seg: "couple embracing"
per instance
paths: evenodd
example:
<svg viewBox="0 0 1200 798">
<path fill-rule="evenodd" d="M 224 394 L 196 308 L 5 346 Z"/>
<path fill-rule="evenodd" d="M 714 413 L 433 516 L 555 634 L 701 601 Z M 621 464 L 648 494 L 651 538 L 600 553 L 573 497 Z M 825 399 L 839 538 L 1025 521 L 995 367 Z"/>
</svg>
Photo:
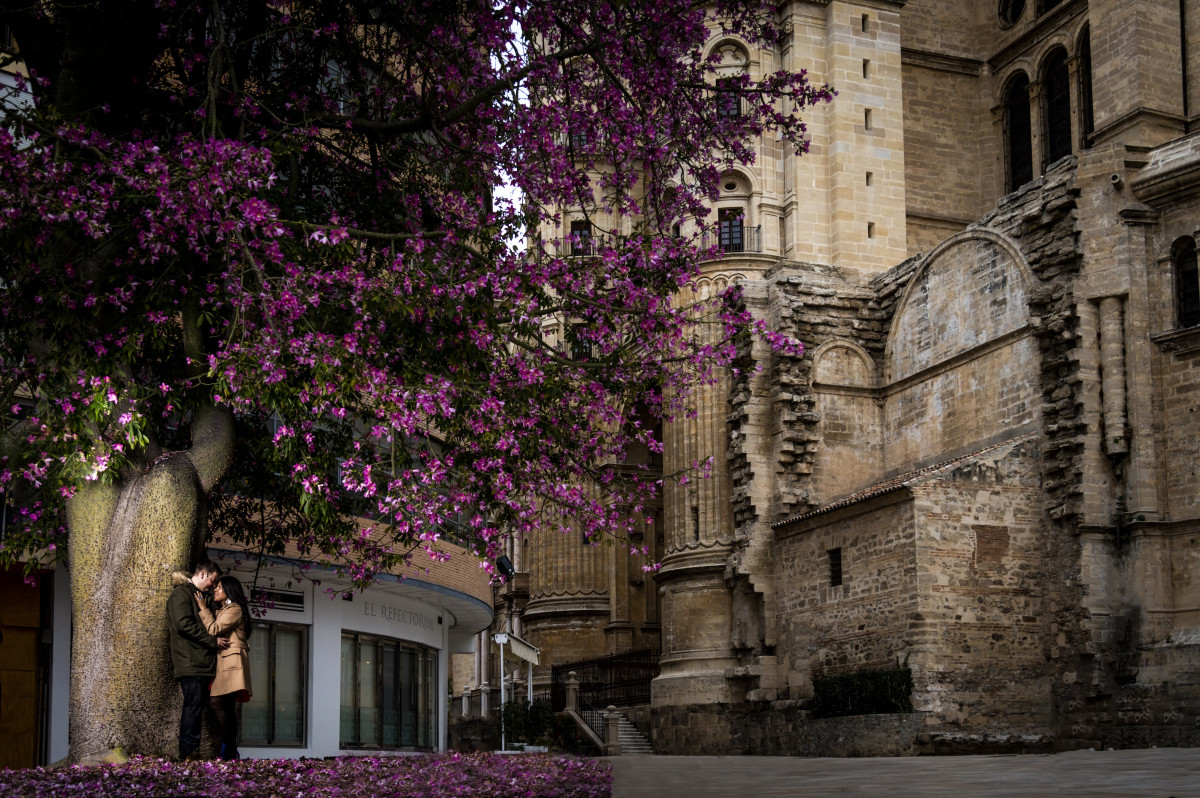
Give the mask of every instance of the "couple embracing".
<svg viewBox="0 0 1200 798">
<path fill-rule="evenodd" d="M 180 572 L 173 574 L 175 588 L 166 604 L 174 674 L 181 687 L 184 700 L 179 729 L 179 759 L 197 760 L 204 707 L 207 703 L 216 717 L 222 738 L 219 759 L 237 760 L 238 720 L 234 704 L 250 700 L 251 693 L 249 662 L 250 613 L 242 584 L 231 575 L 221 576 L 219 567 L 209 560 L 202 560 L 190 577 Z M 206 595 L 212 589 L 212 605 Z"/>
</svg>

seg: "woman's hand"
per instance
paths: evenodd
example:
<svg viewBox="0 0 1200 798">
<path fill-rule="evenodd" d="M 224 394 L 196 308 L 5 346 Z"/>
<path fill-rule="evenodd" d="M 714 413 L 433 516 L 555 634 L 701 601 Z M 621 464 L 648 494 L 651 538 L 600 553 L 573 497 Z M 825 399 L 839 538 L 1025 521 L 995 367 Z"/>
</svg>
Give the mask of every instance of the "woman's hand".
<svg viewBox="0 0 1200 798">
<path fill-rule="evenodd" d="M 202 594 L 198 592 L 193 595 L 199 607 L 203 609 L 207 609 L 207 604 Z"/>
</svg>

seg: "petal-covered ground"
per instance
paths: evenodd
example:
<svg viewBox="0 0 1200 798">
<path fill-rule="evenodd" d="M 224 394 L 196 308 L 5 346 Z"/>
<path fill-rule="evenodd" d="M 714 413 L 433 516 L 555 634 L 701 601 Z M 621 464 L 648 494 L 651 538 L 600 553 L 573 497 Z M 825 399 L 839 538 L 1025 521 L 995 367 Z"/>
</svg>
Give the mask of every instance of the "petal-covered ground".
<svg viewBox="0 0 1200 798">
<path fill-rule="evenodd" d="M 611 798 L 611 769 L 596 761 L 533 755 L 506 756 L 449 754 L 382 757 L 350 757 L 331 759 L 212 761 L 182 763 L 150 758 L 137 758 L 123 765 L 79 766 L 48 769 L 0 770 L 0 798 L 63 798 L 73 796 L 92 798 L 130 798 L 180 796 L 203 796 L 210 798 L 447 798 L 453 796 L 478 796 L 485 798 Z"/>
</svg>

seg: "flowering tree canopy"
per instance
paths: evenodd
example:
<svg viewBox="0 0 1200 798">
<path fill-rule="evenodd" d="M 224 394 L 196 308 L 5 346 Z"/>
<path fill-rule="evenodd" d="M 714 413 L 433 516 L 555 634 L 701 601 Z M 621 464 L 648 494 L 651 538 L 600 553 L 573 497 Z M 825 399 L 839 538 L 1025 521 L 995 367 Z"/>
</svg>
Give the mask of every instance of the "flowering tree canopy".
<svg viewBox="0 0 1200 798">
<path fill-rule="evenodd" d="M 223 479 L 227 493 L 274 497 L 271 523 L 228 525 L 230 535 L 278 553 L 287 542 L 334 557 L 364 583 L 457 523 L 483 557 L 493 556 L 502 534 L 569 517 L 595 535 L 621 531 L 620 508 L 637 507 L 658 485 L 603 469 L 635 444 L 660 449 L 638 407 L 666 417 L 686 411 L 689 387 L 731 361 L 733 337 L 749 322 L 732 294 L 699 309 L 674 303 L 671 296 L 697 272 L 702 237 L 677 235 L 680 221 L 704 221 L 723 169 L 750 162 L 764 134 L 806 149 L 801 110 L 831 93 L 790 72 L 722 81 L 721 92 L 740 95 L 740 114 L 716 113 L 715 63 L 703 47 L 721 32 L 768 44 L 778 35 L 772 4 L 729 0 L 704 7 L 689 0 L 456 0 L 316 0 L 264 3 L 139 0 L 28 3 L 0 2 L 18 50 L 3 61 L 26 78 L 0 98 L 0 304 L 4 445 L 0 480 L 14 514 L 0 556 L 46 562 L 76 533 L 70 503 L 95 484 L 120 488 L 203 437 L 215 441 L 209 471 L 197 465 L 204 491 Z M 617 221 L 586 257 L 570 257 L 529 234 L 562 208 L 584 204 Z M 586 359 L 545 340 L 546 319 L 562 319 L 587 348 Z M 520 189 L 521 203 L 500 198 L 495 190 L 506 183 Z M 238 517 L 236 500 L 215 504 L 226 522 Z M 345 520 L 351 514 L 377 519 L 366 531 Z M 718 345 L 692 331 L 716 324 Z M 591 480 L 607 487 L 606 499 L 580 487 Z"/>
</svg>

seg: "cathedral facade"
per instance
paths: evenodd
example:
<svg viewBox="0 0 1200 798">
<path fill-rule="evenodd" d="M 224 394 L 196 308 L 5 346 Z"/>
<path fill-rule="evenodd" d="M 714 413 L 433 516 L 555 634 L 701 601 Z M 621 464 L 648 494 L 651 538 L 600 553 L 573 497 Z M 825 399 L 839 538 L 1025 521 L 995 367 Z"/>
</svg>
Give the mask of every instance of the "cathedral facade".
<svg viewBox="0 0 1200 798">
<path fill-rule="evenodd" d="M 535 691 L 549 683 L 552 666 L 649 648 L 658 659 L 648 705 L 629 710 L 660 753 L 892 754 L 1200 744 L 1200 200 L 1200 0 L 788 0 L 779 7 L 786 40 L 770 51 L 718 36 L 708 45 L 728 73 L 803 69 L 840 92 L 831 104 L 810 111 L 811 152 L 801 159 L 764 137 L 754 167 L 725 174 L 715 208 L 726 256 L 708 263 L 691 290 L 703 294 L 739 282 L 753 314 L 806 343 L 804 357 L 779 356 L 759 341 L 746 346 L 737 368 L 697 399 L 697 417 L 663 428 L 665 473 L 712 456 L 713 477 L 668 487 L 643 540 L 662 568 L 649 576 L 618 547 L 598 547 L 556 532 L 511 543 L 517 576 L 496 593 L 496 628 L 522 636 L 542 650 Z M 910 679 L 907 712 L 822 717 L 813 708 L 832 678 L 898 672 Z M 474 659 L 456 667 L 456 689 L 493 690 L 498 669 L 481 634 Z"/>
</svg>

